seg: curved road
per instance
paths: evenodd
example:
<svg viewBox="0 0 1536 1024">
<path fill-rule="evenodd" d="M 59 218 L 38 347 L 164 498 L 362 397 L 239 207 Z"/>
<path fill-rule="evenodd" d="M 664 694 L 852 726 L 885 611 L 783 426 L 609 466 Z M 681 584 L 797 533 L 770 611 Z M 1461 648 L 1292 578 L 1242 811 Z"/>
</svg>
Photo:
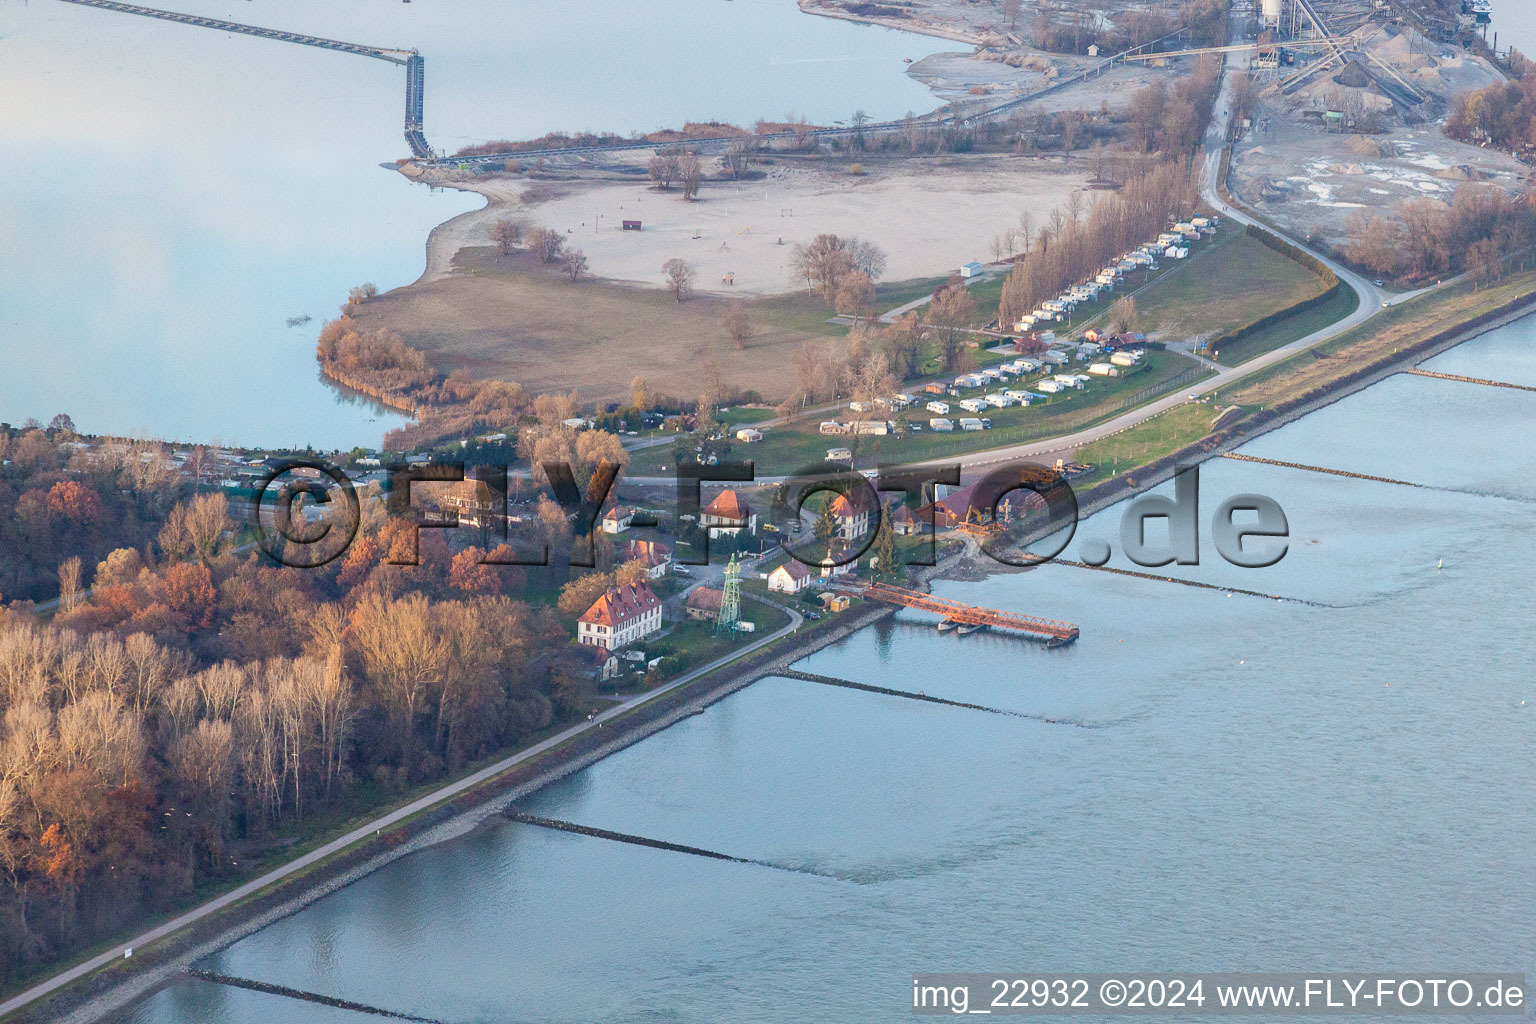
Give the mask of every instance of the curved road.
<svg viewBox="0 0 1536 1024">
<path fill-rule="evenodd" d="M 1205 201 L 1221 215 L 1243 225 L 1257 225 L 1316 256 L 1360 297 L 1359 307 L 1351 314 L 1335 323 L 1237 366 L 1223 369 L 1214 377 L 1081 431 L 1051 439 L 976 453 L 962 462 L 962 467 L 971 468 L 1072 450 L 1130 428 L 1197 397 L 1224 388 L 1256 372 L 1331 339 L 1368 321 L 1383 309 L 1435 289 L 1431 287 L 1403 293 L 1388 292 L 1344 266 L 1307 248 L 1303 243 L 1231 206 L 1221 197 L 1220 180 L 1221 156 L 1231 121 L 1231 75 L 1224 75 L 1216 106 L 1217 113 L 1208 132 L 1202 190 Z M 1230 71 L 1246 70 L 1246 54 L 1241 63 Z"/>
<path fill-rule="evenodd" d="M 360 842 L 397 823 L 447 800 L 586 732 L 603 727 L 604 722 L 690 682 L 799 629 L 805 620 L 792 606 L 773 604 L 790 615 L 790 623 L 777 631 L 691 671 L 654 690 L 628 698 L 563 731 L 375 819 L 216 898 L 31 987 L 0 1004 L 1 1018 L 149 944 L 168 936 Z"/>
<path fill-rule="evenodd" d="M 804 618 L 790 608 L 791 624 L 741 650 L 690 672 L 659 689 L 627 699 L 591 719 L 405 805 L 223 895 L 53 977 L 0 1004 L 1 1017 L 123 957 L 129 949 L 141 947 L 169 935 L 361 841 L 381 830 L 469 789 L 623 713 L 798 629 Z M 1364 323 L 1385 308 L 1432 289 L 1399 294 L 1386 293 L 1368 280 L 1329 259 L 1317 257 L 1361 296 L 1357 311 L 1338 322 L 1181 391 L 1124 413 L 1100 425 L 1052 439 L 979 452 L 961 462 L 968 469 L 1074 449 L 1134 426 L 1196 397 L 1219 389 Z M 1224 76 L 1215 118 L 1208 134 L 1203 189 L 1205 201 L 1225 217 L 1246 225 L 1260 222 L 1224 202 L 1219 191 L 1220 158 L 1231 120 L 1230 78 Z M 635 478 L 631 482 L 673 483 L 672 478 Z M 1287 238 L 1271 225 L 1261 224 L 1268 231 Z"/>
</svg>

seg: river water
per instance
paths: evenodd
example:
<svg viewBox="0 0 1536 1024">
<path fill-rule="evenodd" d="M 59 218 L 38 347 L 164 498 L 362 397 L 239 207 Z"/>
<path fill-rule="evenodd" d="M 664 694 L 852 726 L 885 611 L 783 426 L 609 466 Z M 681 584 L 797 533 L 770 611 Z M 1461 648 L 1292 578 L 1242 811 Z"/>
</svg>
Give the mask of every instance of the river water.
<svg viewBox="0 0 1536 1024">
<path fill-rule="evenodd" d="M 353 285 L 370 280 L 387 290 L 419 276 L 430 228 L 479 203 L 458 192 L 430 192 L 378 167 L 403 155 L 404 70 L 381 61 L 40 0 L 4 0 L 0 5 L 0 129 L 7 145 L 0 176 L 0 420 L 16 423 L 68 411 L 83 430 L 258 445 L 374 446 L 398 417 L 368 402 L 343 397 L 319 378 L 313 358 L 314 334 Z M 858 107 L 883 118 L 934 107 L 930 92 L 905 74 L 903 62 L 955 44 L 802 14 L 791 0 L 593 0 L 577 4 L 492 0 L 404 4 L 365 0 L 181 0 L 178 10 L 373 45 L 419 49 L 427 59 L 427 136 L 441 150 L 498 137 L 524 138 L 552 130 L 647 130 L 712 117 L 742 123 L 800 113 L 822 122 L 846 118 Z M 288 318 L 314 318 L 290 329 Z"/>
<path fill-rule="evenodd" d="M 1290 554 L 1271 570 L 1235 569 L 1204 543 L 1200 567 L 1169 567 L 1169 575 L 1277 595 L 1278 601 L 1059 566 L 936 587 L 941 595 L 1078 622 L 1083 638 L 1057 651 L 988 634 L 940 636 L 915 613 L 864 631 L 801 662 L 803 670 L 957 699 L 1056 722 L 926 704 L 781 678 L 767 679 L 527 800 L 531 813 L 764 861 L 744 866 L 496 820 L 465 837 L 410 856 L 213 956 L 210 969 L 448 1022 L 734 1022 L 907 1020 L 913 970 L 1536 970 L 1532 851 L 1536 843 L 1536 685 L 1529 668 L 1536 604 L 1527 567 L 1536 562 L 1536 394 L 1400 375 L 1250 443 L 1245 453 L 1422 483 L 1414 488 L 1221 459 L 1202 467 L 1202 514 L 1235 492 L 1263 492 L 1283 505 L 1292 529 Z M 164 989 L 130 1014 L 133 1024 L 363 1021 L 351 1013 L 197 981 Z M 1536 385 L 1536 321 L 1490 333 L 1425 364 L 1431 369 Z M 1079 538 L 1118 541 L 1119 506 L 1081 523 Z"/>
</svg>

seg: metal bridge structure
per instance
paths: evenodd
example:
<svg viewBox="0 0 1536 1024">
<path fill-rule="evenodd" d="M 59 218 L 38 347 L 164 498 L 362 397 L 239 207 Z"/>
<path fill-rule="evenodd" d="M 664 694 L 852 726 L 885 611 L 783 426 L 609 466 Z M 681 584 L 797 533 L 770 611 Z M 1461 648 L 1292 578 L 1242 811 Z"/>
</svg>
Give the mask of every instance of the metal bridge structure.
<svg viewBox="0 0 1536 1024">
<path fill-rule="evenodd" d="M 1042 640 L 1053 646 L 1069 643 L 1079 638 L 1079 629 L 1075 624 L 970 605 L 883 583 L 873 583 L 857 588 L 855 592 L 864 599 L 937 613 L 947 621 L 962 625 L 981 626 L 1015 632 L 1032 639 Z"/>
<path fill-rule="evenodd" d="M 207 17 L 106 0 L 60 0 L 64 2 L 119 13 L 148 17 L 187 25 L 314 47 L 376 59 L 405 67 L 407 83 L 404 135 L 414 157 L 431 160 L 436 155 L 427 143 L 424 132 L 424 59 L 418 51 L 376 47 L 281 30 L 248 25 Z"/>
</svg>

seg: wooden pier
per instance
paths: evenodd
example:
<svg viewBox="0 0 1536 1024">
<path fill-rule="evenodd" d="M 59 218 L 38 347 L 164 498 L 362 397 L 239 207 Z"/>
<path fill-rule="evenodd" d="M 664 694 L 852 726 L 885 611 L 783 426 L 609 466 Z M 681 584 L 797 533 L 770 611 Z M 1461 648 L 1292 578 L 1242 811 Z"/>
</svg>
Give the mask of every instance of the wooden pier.
<svg viewBox="0 0 1536 1024">
<path fill-rule="evenodd" d="M 1075 641 L 1079 636 L 1079 628 L 1074 624 L 961 603 L 912 590 L 881 583 L 874 583 L 856 588 L 856 593 L 866 599 L 932 612 L 944 617 L 943 622 L 1005 630 L 1047 642 L 1051 647 Z"/>
</svg>

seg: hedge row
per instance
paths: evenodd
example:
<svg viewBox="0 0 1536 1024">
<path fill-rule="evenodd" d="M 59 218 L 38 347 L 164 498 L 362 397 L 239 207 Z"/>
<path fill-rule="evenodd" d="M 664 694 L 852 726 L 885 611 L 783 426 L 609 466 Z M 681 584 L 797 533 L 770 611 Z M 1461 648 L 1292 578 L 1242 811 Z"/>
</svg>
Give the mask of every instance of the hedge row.
<svg viewBox="0 0 1536 1024">
<path fill-rule="evenodd" d="M 1229 331 L 1206 342 L 1204 347 L 1208 351 L 1219 351 L 1224 347 L 1239 342 L 1280 322 L 1333 302 L 1341 289 L 1347 287 L 1333 271 L 1312 254 L 1255 225 L 1247 225 L 1246 230 L 1248 235 L 1281 255 L 1298 263 L 1319 278 L 1327 287 L 1323 293 L 1296 303 L 1244 326 Z"/>
<path fill-rule="evenodd" d="M 1260 242 L 1273 250 L 1305 267 L 1330 287 L 1340 282 L 1335 273 L 1313 254 L 1254 224 L 1250 224 L 1245 228 L 1248 236 Z"/>
</svg>

